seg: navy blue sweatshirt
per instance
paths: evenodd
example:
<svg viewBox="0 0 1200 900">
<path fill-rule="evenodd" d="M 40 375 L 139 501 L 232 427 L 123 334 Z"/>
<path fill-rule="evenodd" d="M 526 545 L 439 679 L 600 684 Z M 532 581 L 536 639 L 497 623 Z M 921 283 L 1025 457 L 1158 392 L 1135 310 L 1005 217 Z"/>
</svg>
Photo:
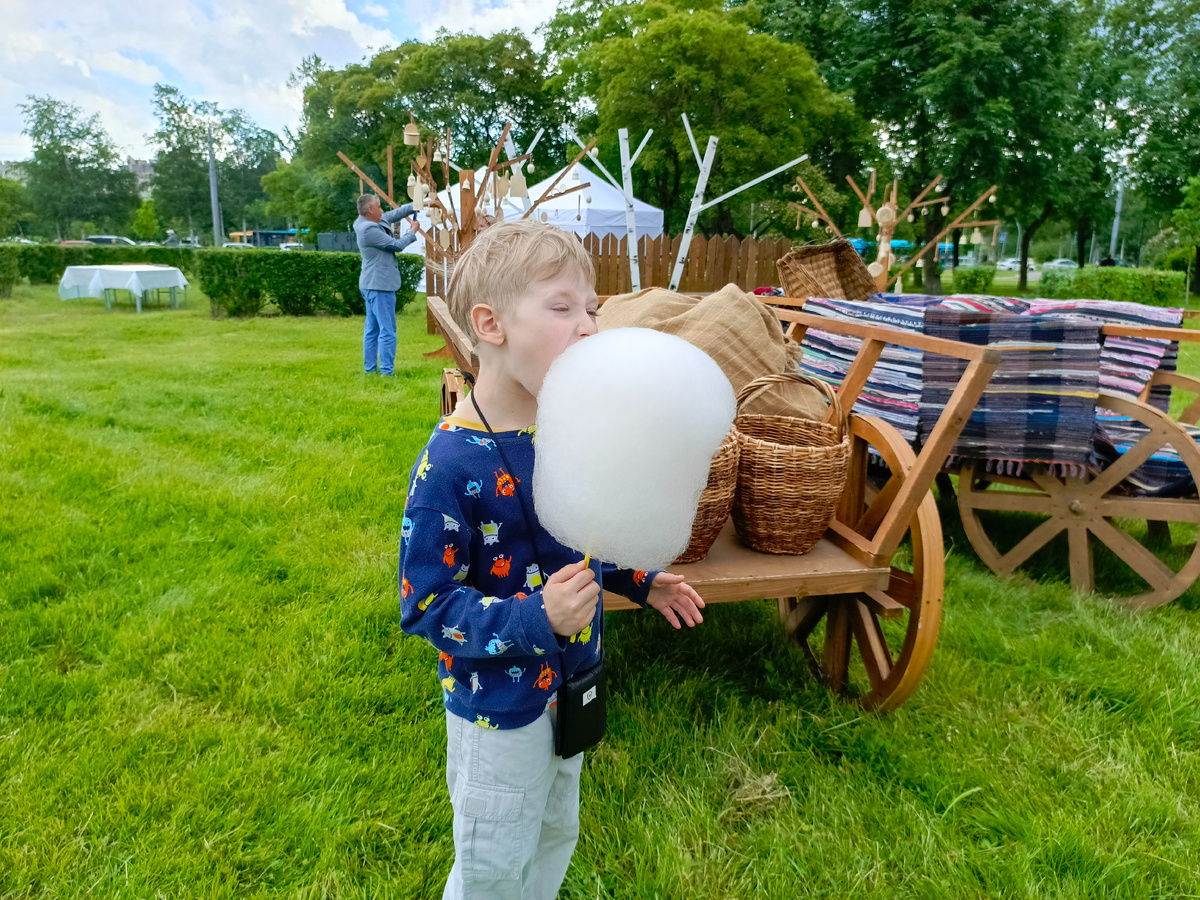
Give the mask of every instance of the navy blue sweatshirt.
<svg viewBox="0 0 1200 900">
<path fill-rule="evenodd" d="M 438 673 L 447 710 L 482 727 L 513 729 L 532 723 L 553 704 L 561 681 L 591 667 L 600 659 L 601 599 L 591 624 L 569 638 L 553 634 L 542 600 L 542 581 L 565 566 L 582 560 L 582 554 L 559 543 L 535 521 L 527 522 L 524 511 L 533 516 L 532 480 L 534 463 L 534 430 L 488 433 L 465 421 L 446 416 L 438 425 L 412 470 L 400 541 L 399 578 L 403 631 L 426 638 L 440 652 Z M 601 583 L 644 607 L 654 574 L 624 570 L 592 560 L 591 567 Z M 500 443 L 513 470 L 507 471 L 496 444 Z"/>
</svg>

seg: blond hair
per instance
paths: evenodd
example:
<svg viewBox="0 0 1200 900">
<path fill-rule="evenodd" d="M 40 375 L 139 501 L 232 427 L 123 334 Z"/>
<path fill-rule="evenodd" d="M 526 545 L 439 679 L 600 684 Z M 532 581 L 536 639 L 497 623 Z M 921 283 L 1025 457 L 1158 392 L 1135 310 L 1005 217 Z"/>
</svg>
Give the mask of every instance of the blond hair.
<svg viewBox="0 0 1200 900">
<path fill-rule="evenodd" d="M 585 251 L 578 237 L 553 226 L 526 220 L 494 224 L 480 234 L 458 260 L 447 290 L 447 303 L 453 319 L 467 335 L 476 337 L 470 318 L 471 308 L 482 303 L 501 313 L 510 311 L 533 283 L 553 279 L 566 272 L 578 272 L 590 286 L 594 285 L 595 275 L 590 254 Z"/>
</svg>

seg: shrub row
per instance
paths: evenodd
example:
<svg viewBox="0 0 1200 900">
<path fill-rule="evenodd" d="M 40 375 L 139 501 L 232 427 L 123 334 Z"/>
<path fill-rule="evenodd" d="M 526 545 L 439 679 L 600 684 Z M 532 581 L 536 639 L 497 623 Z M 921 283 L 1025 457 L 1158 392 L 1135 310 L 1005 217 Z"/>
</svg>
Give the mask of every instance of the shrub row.
<svg viewBox="0 0 1200 900">
<path fill-rule="evenodd" d="M 210 298 L 215 316 L 220 311 L 233 316 L 255 316 L 270 298 L 286 315 L 309 315 L 320 312 L 342 315 L 363 315 L 364 305 L 358 286 L 362 260 L 358 254 L 308 251 L 244 250 L 201 250 L 196 257 L 200 287 Z M 397 293 L 397 311 L 414 299 L 424 265 L 423 257 L 400 253 L 397 257 L 403 286 Z"/>
<path fill-rule="evenodd" d="M 286 315 L 310 315 L 321 312 L 343 315 L 362 315 L 365 307 L 357 286 L 362 263 L 359 254 L 265 249 L 198 249 L 177 247 L 75 246 L 18 244 L 0 246 L 0 296 L 7 296 L 13 284 L 24 276 L 33 284 L 57 284 L 67 266 L 143 263 L 175 266 L 192 279 L 198 278 L 202 289 L 210 298 L 214 315 L 221 312 L 235 316 L 256 316 L 270 299 Z M 403 286 L 397 293 L 398 310 L 412 300 L 425 263 L 421 256 L 401 254 L 397 256 Z M 10 258 L 12 270 L 4 268 Z"/>
<path fill-rule="evenodd" d="M 1082 269 L 1052 269 L 1043 273 L 1038 292 L 1047 298 L 1070 299 L 1100 299 L 1118 301 L 1128 301 L 1161 306 L 1179 306 L 1185 304 L 1185 273 L 1139 268 L 1089 266 Z"/>
<path fill-rule="evenodd" d="M 995 267 L 981 266 L 960 266 L 953 269 L 952 282 L 954 292 L 960 294 L 985 294 L 989 292 L 992 286 L 996 272 Z"/>
<path fill-rule="evenodd" d="M 0 298 L 7 298 L 11 296 L 12 288 L 20 279 L 19 245 L 11 244 L 0 244 Z"/>
</svg>

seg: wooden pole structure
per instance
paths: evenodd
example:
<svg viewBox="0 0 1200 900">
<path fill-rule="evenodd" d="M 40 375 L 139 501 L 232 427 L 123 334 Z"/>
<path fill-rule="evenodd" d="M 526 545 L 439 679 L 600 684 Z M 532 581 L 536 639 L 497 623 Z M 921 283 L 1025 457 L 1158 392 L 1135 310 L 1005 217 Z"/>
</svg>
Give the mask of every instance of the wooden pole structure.
<svg viewBox="0 0 1200 900">
<path fill-rule="evenodd" d="M 840 239 L 844 239 L 844 236 L 820 203 L 801 176 L 797 176 L 796 180 L 808 198 L 813 204 L 820 216 Z"/>
<path fill-rule="evenodd" d="M 398 204 L 393 200 L 391 194 L 384 191 L 367 176 L 342 152 L 338 151 L 337 156 L 368 185 L 394 208 L 398 208 Z"/>
<path fill-rule="evenodd" d="M 947 226 L 942 231 L 933 241 L 928 242 L 919 250 L 912 257 L 896 274 L 893 278 L 888 281 L 886 287 L 900 280 L 904 272 L 914 265 L 918 259 L 932 247 L 938 246 L 945 235 L 951 231 L 962 226 L 966 217 L 978 209 L 981 205 L 996 189 L 997 185 L 993 185 L 988 189 L 982 195 Z M 975 223 L 967 223 L 968 227 L 975 225 L 995 224 L 994 221 Z"/>
<path fill-rule="evenodd" d="M 393 170 L 393 149 L 392 145 L 387 145 L 387 169 L 388 191 L 389 196 L 394 197 Z"/>
<path fill-rule="evenodd" d="M 524 213 L 521 218 L 527 218 L 543 202 L 561 197 L 590 186 L 590 183 L 584 184 L 555 193 L 555 188 L 558 184 L 591 149 L 595 144 L 594 137 L 568 166 L 563 170 L 542 195 Z"/>
</svg>

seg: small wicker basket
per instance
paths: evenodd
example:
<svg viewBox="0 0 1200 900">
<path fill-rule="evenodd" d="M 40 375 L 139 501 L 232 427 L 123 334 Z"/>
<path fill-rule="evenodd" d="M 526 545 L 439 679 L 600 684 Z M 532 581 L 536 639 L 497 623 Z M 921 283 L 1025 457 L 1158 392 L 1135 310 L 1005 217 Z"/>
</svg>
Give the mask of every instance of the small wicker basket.
<svg viewBox="0 0 1200 900">
<path fill-rule="evenodd" d="M 796 298 L 819 297 L 855 301 L 866 301 L 878 288 L 858 253 L 848 241 L 840 239 L 825 244 L 804 246 L 793 249 L 776 263 L 781 286 L 787 296 Z"/>
<path fill-rule="evenodd" d="M 739 539 L 756 551 L 778 554 L 801 555 L 815 547 L 833 519 L 846 481 L 851 446 L 846 419 L 835 392 L 825 383 L 801 374 L 770 375 L 750 382 L 738 395 L 739 407 L 754 396 L 776 384 L 801 383 L 820 388 L 829 402 L 828 423 L 777 415 L 739 415 L 735 421 L 740 447 L 736 496 L 732 515 Z"/>
<path fill-rule="evenodd" d="M 740 444 L 736 429 L 731 429 L 712 458 L 707 484 L 701 496 L 688 545 L 684 552 L 675 560 L 676 564 L 697 562 L 706 556 L 721 531 L 733 505 L 736 492 Z"/>
</svg>

